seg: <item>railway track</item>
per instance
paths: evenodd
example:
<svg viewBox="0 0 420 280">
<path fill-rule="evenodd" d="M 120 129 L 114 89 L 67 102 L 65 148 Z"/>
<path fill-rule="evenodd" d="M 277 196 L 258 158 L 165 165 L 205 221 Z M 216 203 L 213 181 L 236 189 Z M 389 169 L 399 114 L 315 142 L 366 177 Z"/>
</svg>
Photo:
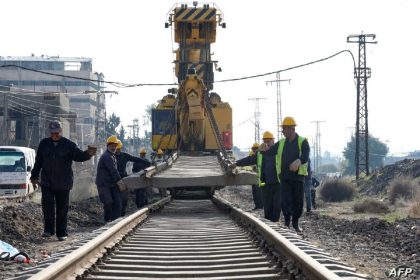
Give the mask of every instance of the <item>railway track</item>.
<svg viewBox="0 0 420 280">
<path fill-rule="evenodd" d="M 335 259 L 289 230 L 274 223 L 259 219 L 231 205 L 222 199 L 215 197 L 210 200 L 172 200 L 168 197 L 123 219 L 113 222 L 90 239 L 81 242 L 74 248 L 59 254 L 59 258 L 37 268 L 22 273 L 13 279 L 85 279 L 89 280 L 110 279 L 202 279 L 369 279 L 364 275 L 357 274 L 354 269 Z"/>
</svg>

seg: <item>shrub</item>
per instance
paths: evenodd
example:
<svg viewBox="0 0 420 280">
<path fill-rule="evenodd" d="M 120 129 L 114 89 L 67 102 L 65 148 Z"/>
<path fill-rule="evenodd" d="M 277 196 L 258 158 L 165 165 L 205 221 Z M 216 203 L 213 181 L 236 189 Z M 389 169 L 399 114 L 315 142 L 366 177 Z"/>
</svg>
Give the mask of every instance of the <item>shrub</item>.
<svg viewBox="0 0 420 280">
<path fill-rule="evenodd" d="M 409 199 L 415 198 L 414 197 L 414 193 L 416 186 L 416 184 L 411 177 L 397 177 L 391 181 L 389 191 L 389 199 L 392 204 L 394 204 L 398 198 Z"/>
<path fill-rule="evenodd" d="M 345 179 L 340 178 L 336 179 L 330 179 L 325 182 L 321 187 L 319 192 L 321 197 L 324 201 L 331 202 L 341 202 L 347 200 L 351 200 L 354 196 L 356 191 L 354 185 L 349 181 Z"/>
<path fill-rule="evenodd" d="M 410 216 L 416 218 L 420 218 L 420 187 L 417 187 L 413 202 L 409 211 Z"/>
<path fill-rule="evenodd" d="M 373 213 L 378 214 L 387 213 L 390 211 L 388 206 L 384 203 L 381 201 L 376 200 L 371 198 L 366 198 L 361 201 L 362 202 L 357 202 L 353 207 L 354 212 L 359 213 Z"/>
</svg>

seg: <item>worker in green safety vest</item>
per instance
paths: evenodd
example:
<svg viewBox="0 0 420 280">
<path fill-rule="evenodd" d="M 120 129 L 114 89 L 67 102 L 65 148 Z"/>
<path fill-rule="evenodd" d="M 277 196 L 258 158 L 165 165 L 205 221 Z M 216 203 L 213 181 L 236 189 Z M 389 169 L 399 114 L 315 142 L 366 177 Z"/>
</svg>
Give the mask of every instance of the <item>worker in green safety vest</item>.
<svg viewBox="0 0 420 280">
<path fill-rule="evenodd" d="M 280 183 L 276 168 L 276 156 L 274 155 L 266 156 L 264 152 L 274 145 L 274 137 L 272 133 L 266 130 L 263 135 L 263 142 L 259 147 L 257 153 L 237 161 L 231 168 L 235 168 L 237 166 L 248 166 L 257 165 L 257 170 L 258 184 L 262 190 L 264 217 L 273 222 L 278 222 L 280 217 L 281 210 Z"/>
<path fill-rule="evenodd" d="M 285 221 L 285 226 L 290 227 L 290 223 L 292 220 L 292 226 L 299 234 L 302 230 L 299 226 L 299 219 L 301 216 L 303 211 L 304 191 L 304 182 L 305 178 L 308 174 L 307 167 L 307 163 L 309 158 L 310 150 L 309 144 L 306 138 L 298 135 L 295 130 L 296 124 L 295 120 L 291 117 L 285 117 L 282 123 L 282 132 L 285 138 L 274 144 L 269 150 L 265 152 L 265 156 L 276 156 L 276 169 L 281 185 L 281 199 L 282 209 Z"/>
</svg>

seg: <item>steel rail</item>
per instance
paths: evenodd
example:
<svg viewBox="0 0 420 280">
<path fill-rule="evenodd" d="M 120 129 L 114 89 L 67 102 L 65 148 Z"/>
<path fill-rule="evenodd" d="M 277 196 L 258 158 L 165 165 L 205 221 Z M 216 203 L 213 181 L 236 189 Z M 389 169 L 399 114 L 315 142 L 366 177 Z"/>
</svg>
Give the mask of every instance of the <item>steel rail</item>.
<svg viewBox="0 0 420 280">
<path fill-rule="evenodd" d="M 235 207 L 225 200 L 219 197 L 214 196 L 212 199 L 215 204 L 223 208 L 230 210 L 232 216 L 238 220 L 240 220 L 253 227 L 265 238 L 267 242 L 271 245 L 280 253 L 296 262 L 296 264 L 304 273 L 309 279 L 320 280 L 337 280 L 342 278 L 337 275 L 308 255 L 291 242 L 284 237 L 269 226 L 254 216 L 240 209 Z"/>
<path fill-rule="evenodd" d="M 95 263 L 109 250 L 122 240 L 126 234 L 130 232 L 146 219 L 149 213 L 150 212 L 159 208 L 170 201 L 170 197 L 167 197 L 151 205 L 147 208 L 144 208 L 123 219 L 101 234 L 81 247 L 72 252 L 46 268 L 29 278 L 32 280 L 40 280 L 73 279 L 82 274 Z"/>
</svg>

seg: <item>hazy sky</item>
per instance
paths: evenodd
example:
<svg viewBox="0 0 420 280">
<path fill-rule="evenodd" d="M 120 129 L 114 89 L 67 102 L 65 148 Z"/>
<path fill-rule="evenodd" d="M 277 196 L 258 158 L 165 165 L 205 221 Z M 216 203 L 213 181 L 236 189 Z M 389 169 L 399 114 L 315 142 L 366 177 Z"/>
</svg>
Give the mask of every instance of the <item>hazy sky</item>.
<svg viewBox="0 0 420 280">
<path fill-rule="evenodd" d="M 369 132 L 389 144 L 391 154 L 420 149 L 419 108 L 420 104 L 419 85 L 420 43 L 418 28 L 420 24 L 420 1 L 414 0 L 373 0 L 271 1 L 223 1 L 215 2 L 224 13 L 227 29 L 218 29 L 217 41 L 213 46 L 214 57 L 224 71 L 215 73 L 215 80 L 239 77 L 278 70 L 326 57 L 344 49 L 350 49 L 357 56 L 357 44 L 347 44 L 346 39 L 349 34 L 372 33 L 377 35 L 378 45 L 367 45 L 367 66 L 372 68 L 372 77 L 368 83 Z M 81 56 L 93 58 L 94 71 L 104 72 L 106 80 L 119 81 L 129 83 L 170 83 L 175 81 L 173 71 L 173 50 L 177 46 L 172 42 L 170 29 L 163 28 L 167 14 L 175 2 L 166 0 L 154 1 L 78 1 L 36 1 L 2 0 L 0 22 L 2 29 L 0 56 L 23 56 L 32 54 L 39 55 Z M 283 116 L 292 115 L 298 123 L 297 132 L 312 139 L 315 133 L 315 120 L 325 121 L 321 126 L 321 138 L 322 150 L 340 154 L 349 139 L 356 122 L 356 91 L 353 75 L 353 63 L 349 54 L 342 54 L 332 59 L 315 65 L 283 73 L 281 79 L 292 79 L 290 84 L 282 83 Z M 254 142 L 254 128 L 251 122 L 243 122 L 253 116 L 254 104 L 247 98 L 256 97 L 268 98 L 261 102 L 261 127 L 276 132 L 276 86 L 267 86 L 265 81 L 275 79 L 275 75 L 267 77 L 236 82 L 215 84 L 214 91 L 233 106 L 234 144 L 241 148 L 248 148 Z M 107 99 L 107 113 L 116 112 L 126 126 L 135 118 L 142 118 L 146 106 L 158 100 L 167 93 L 167 87 L 140 87 L 131 89 L 118 89 L 119 95 Z M 106 90 L 116 90 L 110 86 Z"/>
</svg>

